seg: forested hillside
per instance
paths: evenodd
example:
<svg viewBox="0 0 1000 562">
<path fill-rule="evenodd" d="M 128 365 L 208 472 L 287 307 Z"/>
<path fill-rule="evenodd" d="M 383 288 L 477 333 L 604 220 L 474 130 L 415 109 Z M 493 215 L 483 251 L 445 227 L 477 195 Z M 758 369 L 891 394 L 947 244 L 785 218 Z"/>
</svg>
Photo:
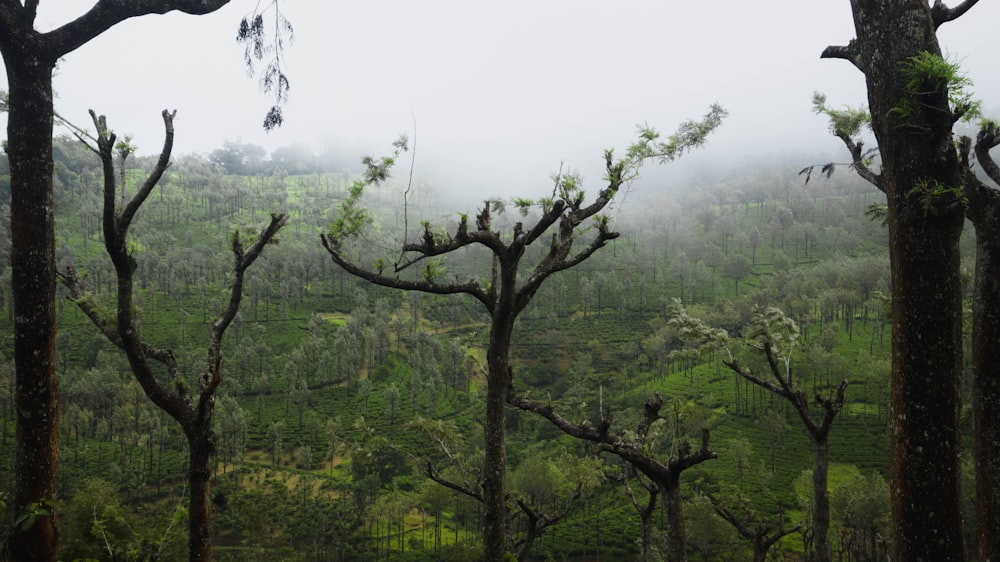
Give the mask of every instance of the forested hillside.
<svg viewBox="0 0 1000 562">
<path fill-rule="evenodd" d="M 706 560 L 751 559 L 751 537 L 781 537 L 770 550 L 796 560 L 813 547 L 810 437 L 793 402 L 739 374 L 735 366 L 777 385 L 751 325 L 770 307 L 783 311 L 786 365 L 817 419 L 824 413 L 813 397 L 835 398 L 843 380 L 850 382 L 828 435 L 832 550 L 849 560 L 887 560 L 889 516 L 887 433 L 890 365 L 889 271 L 886 228 L 867 211 L 885 200 L 882 194 L 847 172 L 805 180 L 797 171 L 809 162 L 778 162 L 705 180 L 695 177 L 668 185 L 642 184 L 609 215 L 621 235 L 578 267 L 555 274 L 536 294 L 514 330 L 513 352 L 518 394 L 548 405 L 582 428 L 613 420 L 612 432 L 635 433 L 655 396 L 662 399 L 657 422 L 643 428 L 647 455 L 668 460 L 709 442 L 716 457 L 682 472 L 689 557 Z M 242 308 L 225 338 L 215 418 L 214 496 L 215 556 L 221 560 L 475 560 L 479 555 L 481 504 L 437 479 L 475 490 L 482 475 L 482 428 L 488 319 L 469 298 L 388 290 L 359 281 L 334 265 L 321 243 L 359 170 L 347 155 L 317 157 L 301 147 L 265 155 L 260 148 L 231 142 L 208 156 L 177 157 L 132 226 L 129 250 L 136 263 L 136 309 L 145 341 L 171 351 L 187 374 L 205 359 L 211 322 L 228 301 L 231 231 L 259 228 L 273 212 L 290 215 L 279 241 L 248 271 Z M 164 561 L 184 558 L 186 442 L 175 424 L 147 399 L 124 359 L 68 297 L 59 300 L 58 364 L 62 403 L 60 493 L 63 559 L 135 559 L 155 550 Z M 647 481 L 615 456 L 567 435 L 543 416 L 511 408 L 506 425 L 513 550 L 532 540 L 530 559 L 638 559 L 644 508 L 655 498 Z M 55 195 L 59 270 L 72 266 L 100 306 L 113 315 L 116 275 L 102 243 L 100 161 L 76 139 L 60 138 L 56 145 Z M 479 208 L 453 209 L 430 178 L 392 179 L 364 196 L 374 221 L 370 243 L 392 249 L 426 222 L 446 233 Z M 5 467 L 12 467 L 14 434 L 10 267 L 1 263 L 0 383 L 0 449 Z M 473 251 L 440 264 L 435 274 L 460 279 L 489 267 L 489 253 Z M 509 230 L 524 217 L 517 200 L 495 203 L 493 221 Z M 701 326 L 724 329 L 729 338 L 696 339 L 680 320 L 678 305 Z M 153 163 L 141 156 L 119 171 L 129 194 Z M 0 254 L 9 255 L 9 207 L 0 208 Z M 666 524 L 656 503 L 651 517 L 654 550 Z M 0 471 L 3 490 L 10 490 L 13 470 Z M 170 383 L 197 388 L 195 379 Z"/>
</svg>

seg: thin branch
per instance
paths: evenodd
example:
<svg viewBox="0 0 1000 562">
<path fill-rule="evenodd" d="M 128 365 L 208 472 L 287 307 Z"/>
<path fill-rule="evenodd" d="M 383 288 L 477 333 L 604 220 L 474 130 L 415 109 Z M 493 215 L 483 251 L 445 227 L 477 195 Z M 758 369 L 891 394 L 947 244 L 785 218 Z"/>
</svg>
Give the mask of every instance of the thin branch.
<svg viewBox="0 0 1000 562">
<path fill-rule="evenodd" d="M 322 233 L 321 240 L 323 245 L 335 263 L 349 273 L 373 283 L 384 287 L 407 290 L 411 290 L 443 295 L 450 294 L 464 293 L 472 296 L 484 304 L 488 311 L 492 312 L 494 304 L 478 282 L 473 280 L 443 284 L 438 284 L 425 281 L 413 281 L 387 276 L 361 268 L 344 258 L 330 237 Z"/>
<path fill-rule="evenodd" d="M 595 453 L 608 452 L 617 455 L 655 482 L 659 484 L 670 480 L 688 468 L 710 459 L 716 458 L 717 454 L 710 450 L 707 429 L 703 434 L 702 445 L 698 451 L 680 451 L 677 457 L 671 459 L 665 464 L 647 454 L 643 449 L 642 443 L 627 440 L 623 437 L 609 434 L 611 422 L 610 409 L 606 408 L 599 426 L 595 428 L 588 423 L 573 424 L 555 412 L 550 404 L 519 396 L 509 389 L 507 403 L 522 410 L 535 413 L 550 421 L 554 425 L 565 433 L 579 439 L 596 443 Z M 646 411 L 646 416 L 657 415 L 658 408 Z"/>
</svg>

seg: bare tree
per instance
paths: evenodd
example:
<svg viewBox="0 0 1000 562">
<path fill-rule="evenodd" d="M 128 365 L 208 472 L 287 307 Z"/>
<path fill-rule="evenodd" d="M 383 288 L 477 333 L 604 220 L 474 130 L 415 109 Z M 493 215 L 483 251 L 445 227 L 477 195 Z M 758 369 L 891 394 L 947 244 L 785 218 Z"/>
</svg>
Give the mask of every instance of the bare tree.
<svg viewBox="0 0 1000 562">
<path fill-rule="evenodd" d="M 371 266 L 361 266 L 348 256 L 348 242 L 356 237 L 369 218 L 360 201 L 366 187 L 385 181 L 396 158 L 408 148 L 405 137 L 396 142 L 394 155 L 377 160 L 366 156 L 364 177 L 354 183 L 330 232 L 322 236 L 322 242 L 335 263 L 349 273 L 383 287 L 439 294 L 467 294 L 482 304 L 490 318 L 485 424 L 484 538 L 484 559 L 488 562 L 503 561 L 506 530 L 506 498 L 505 403 L 513 378 L 510 361 L 512 335 L 515 321 L 548 277 L 583 262 L 618 235 L 604 211 L 619 192 L 637 177 L 639 165 L 648 160 L 669 162 L 703 143 L 727 113 L 715 104 L 702 120 L 685 122 L 676 133 L 665 141 L 650 127 L 641 127 L 638 141 L 629 148 L 624 158 L 616 159 L 612 150 L 604 151 L 606 187 L 599 190 L 593 201 L 587 205 L 580 179 L 573 174 L 557 173 L 551 195 L 536 201 L 515 198 L 514 204 L 525 216 L 536 206 L 542 212 L 533 225 L 517 222 L 507 235 L 494 227 L 493 216 L 505 210 L 506 202 L 488 199 L 471 224 L 464 214 L 454 234 L 439 234 L 426 222 L 417 241 L 404 241 L 399 258 L 391 265 L 382 257 Z M 474 246 L 484 247 L 491 255 L 491 269 L 486 279 L 445 280 L 438 258 Z M 538 256 L 528 249 L 548 235 L 549 247 L 533 265 L 522 264 L 524 256 Z M 423 264 L 419 277 L 403 276 Z M 589 240 L 581 240 L 580 229 L 590 231 Z"/>
<path fill-rule="evenodd" d="M 189 460 L 187 477 L 190 490 L 189 519 L 189 560 L 203 562 L 212 559 L 212 530 L 210 494 L 211 457 L 215 447 L 213 420 L 217 388 L 221 382 L 221 344 L 223 335 L 238 311 L 242 296 L 245 271 L 252 265 L 286 222 L 286 215 L 273 215 L 269 225 L 257 235 L 248 247 L 239 231 L 233 233 L 229 243 L 234 258 L 229 303 L 212 324 L 205 364 L 197 380 L 196 397 L 191 396 L 188 381 L 170 350 L 152 346 L 143 339 L 134 313 L 133 294 L 133 276 L 137 263 L 128 248 L 127 237 L 132 221 L 168 166 L 174 137 L 173 120 L 175 112 L 162 112 L 166 133 L 164 145 L 153 171 L 128 203 L 116 210 L 116 183 L 113 157 L 116 135 L 109 131 L 104 117 L 91 113 L 98 134 L 96 151 L 101 158 L 104 174 L 104 195 L 103 218 L 105 247 L 115 267 L 117 279 L 116 314 L 112 319 L 104 315 L 91 295 L 86 292 L 80 279 L 71 267 L 59 276 L 69 291 L 71 297 L 107 339 L 125 353 L 134 376 L 150 400 L 179 423 L 188 443 Z M 166 376 L 157 373 L 153 363 L 159 363 L 166 372 Z"/>
</svg>

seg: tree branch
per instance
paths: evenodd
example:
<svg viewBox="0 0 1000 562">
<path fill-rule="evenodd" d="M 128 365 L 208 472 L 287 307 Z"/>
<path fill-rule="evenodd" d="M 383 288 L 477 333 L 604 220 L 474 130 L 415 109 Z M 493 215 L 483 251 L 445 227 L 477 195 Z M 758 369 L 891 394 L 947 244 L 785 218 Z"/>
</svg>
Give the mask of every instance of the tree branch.
<svg viewBox="0 0 1000 562">
<path fill-rule="evenodd" d="M 163 172 L 169 167 L 174 137 L 174 131 L 173 120 L 176 115 L 176 109 L 172 112 L 165 109 L 161 112 L 165 128 L 164 143 L 157 162 L 150 174 L 132 199 L 121 212 L 118 220 L 120 224 L 130 224 L 135 214 L 162 177 Z M 92 117 L 94 112 L 90 110 Z"/>
<path fill-rule="evenodd" d="M 461 283 L 457 282 L 441 285 L 427 281 L 413 281 L 387 276 L 361 268 L 344 258 L 332 239 L 325 234 L 321 234 L 321 242 L 335 263 L 349 273 L 380 286 L 405 290 L 410 290 L 443 295 L 448 294 L 465 293 L 477 299 L 492 313 L 494 303 L 482 288 L 477 281 L 471 280 Z"/>
<path fill-rule="evenodd" d="M 213 12 L 229 3 L 229 0 L 99 0 L 88 12 L 54 30 L 43 35 L 44 42 L 51 56 L 58 58 L 64 56 L 100 35 L 115 25 L 129 18 L 152 14 L 165 14 L 174 10 L 194 15 L 201 15 Z M 28 4 L 37 4 L 37 0 L 34 0 Z"/>
<path fill-rule="evenodd" d="M 846 133 L 837 133 L 836 136 L 841 139 L 851 154 L 852 160 L 851 167 L 864 179 L 884 193 L 886 190 L 882 176 L 872 171 L 865 162 L 863 150 L 863 142 L 859 141 L 855 143 Z"/>
<path fill-rule="evenodd" d="M 856 43 L 856 40 L 852 39 L 847 46 L 829 46 L 821 53 L 820 58 L 830 58 L 843 59 L 848 61 L 864 73 L 865 69 L 860 59 L 860 53 Z"/>
<path fill-rule="evenodd" d="M 975 147 L 975 151 L 976 157 L 988 177 L 998 184 L 1000 184 L 1000 168 L 990 154 L 991 149 L 1000 145 L 1000 129 L 996 122 L 988 121 L 983 124 L 977 136 Z"/>
<path fill-rule="evenodd" d="M 562 510 L 554 515 L 549 515 L 543 511 L 537 511 L 533 509 L 520 497 L 514 497 L 515 502 L 528 520 L 528 534 L 513 542 L 513 547 L 518 550 L 517 559 L 521 561 L 526 560 L 533 544 L 544 532 L 547 528 L 560 522 L 568 515 L 575 502 L 582 495 L 582 484 L 578 483 L 573 493 Z"/>
<path fill-rule="evenodd" d="M 670 460 L 665 464 L 650 456 L 643 450 L 642 443 L 630 441 L 621 436 L 614 436 L 609 434 L 611 422 L 610 408 L 606 408 L 599 426 L 595 428 L 588 423 L 573 424 L 555 412 L 550 404 L 544 403 L 513 394 L 513 389 L 508 390 L 508 403 L 522 410 L 535 413 L 548 420 L 566 434 L 579 439 L 596 443 L 595 453 L 609 452 L 620 457 L 655 482 L 661 484 L 679 475 L 681 471 L 710 459 L 716 458 L 717 454 L 710 450 L 706 429 L 703 435 L 701 448 L 693 453 L 681 451 L 678 456 Z M 645 417 L 658 416 L 658 407 L 654 406 L 657 398 L 653 398 L 654 408 L 646 408 Z M 652 423 L 644 418 L 644 423 Z"/>
<path fill-rule="evenodd" d="M 978 0 L 965 0 L 957 6 L 953 8 L 948 8 L 942 0 L 935 0 L 931 10 L 932 19 L 935 30 L 943 24 L 954 20 L 962 16 L 978 2 Z"/>
<path fill-rule="evenodd" d="M 427 461 L 426 465 L 422 467 L 425 473 L 430 479 L 439 484 L 453 490 L 463 494 L 482 503 L 483 499 L 482 495 L 478 492 L 468 487 L 458 484 L 443 477 L 431 461 Z"/>
</svg>

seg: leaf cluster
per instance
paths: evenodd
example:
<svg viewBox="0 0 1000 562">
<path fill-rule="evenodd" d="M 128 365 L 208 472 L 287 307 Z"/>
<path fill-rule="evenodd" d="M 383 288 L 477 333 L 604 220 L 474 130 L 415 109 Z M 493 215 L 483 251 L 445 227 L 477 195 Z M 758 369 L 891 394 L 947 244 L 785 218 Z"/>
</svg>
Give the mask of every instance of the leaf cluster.
<svg viewBox="0 0 1000 562">
<path fill-rule="evenodd" d="M 329 239 L 337 245 L 346 237 L 351 237 L 359 235 L 363 227 L 371 222 L 371 214 L 362 204 L 362 200 L 365 190 L 370 186 L 379 186 L 389 178 L 391 169 L 398 157 L 409 148 L 408 136 L 402 135 L 393 144 L 393 151 L 391 156 L 384 156 L 377 158 L 369 155 L 362 158 L 361 162 L 364 168 L 361 178 L 356 180 L 349 186 L 348 197 L 343 200 L 339 207 L 337 217 L 329 228 Z"/>
<path fill-rule="evenodd" d="M 751 319 L 744 332 L 744 337 L 747 343 L 758 348 L 763 348 L 766 343 L 770 345 L 776 356 L 788 360 L 800 334 L 797 324 L 776 307 L 767 307 L 763 308 L 755 306 L 751 316 Z"/>
<path fill-rule="evenodd" d="M 643 160 L 654 159 L 661 163 L 672 162 L 690 150 L 702 146 L 713 131 L 721 125 L 723 119 L 728 115 L 728 111 L 716 102 L 710 106 L 709 112 L 705 114 L 701 120 L 687 120 L 678 127 L 677 131 L 665 140 L 660 140 L 660 133 L 646 124 L 638 126 L 639 140 L 628 147 L 627 159 L 637 167 Z"/>
<path fill-rule="evenodd" d="M 917 127 L 918 119 L 929 106 L 924 101 L 928 95 L 946 93 L 953 121 L 963 120 L 968 121 L 981 115 L 981 102 L 973 99 L 972 94 L 969 90 L 973 84 L 972 80 L 961 72 L 958 63 L 948 61 L 938 54 L 924 51 L 901 63 L 901 71 L 906 80 L 904 85 L 905 93 L 896 106 L 892 108 L 891 113 L 899 117 L 902 126 Z"/>
<path fill-rule="evenodd" d="M 968 205 L 969 201 L 962 186 L 948 186 L 936 180 L 924 178 L 906 192 L 905 197 L 909 200 L 916 200 L 925 216 L 932 215 L 935 207 L 941 203 L 948 204 L 956 202 L 964 206 Z"/>
<path fill-rule="evenodd" d="M 827 116 L 830 122 L 829 129 L 836 136 L 845 136 L 852 138 L 860 134 L 862 130 L 871 126 L 871 117 L 869 112 L 862 108 L 845 107 L 841 109 L 833 109 L 826 104 L 827 99 L 824 93 L 815 92 L 813 96 L 813 107 L 814 113 Z"/>
<path fill-rule="evenodd" d="M 721 348 L 729 352 L 730 336 L 726 330 L 712 327 L 700 319 L 689 316 L 680 299 L 674 298 L 668 305 L 668 326 L 677 330 L 679 338 L 688 346 L 682 349 L 671 351 L 669 355 L 670 359 L 694 360 L 699 359 L 709 353 Z"/>
<path fill-rule="evenodd" d="M 269 37 L 265 27 L 265 19 L 259 10 L 241 19 L 236 36 L 237 42 L 245 45 L 244 60 L 249 76 L 256 73 L 255 64 L 267 59 L 259 79 L 261 90 L 266 94 L 274 94 L 274 104 L 267 113 L 263 125 L 267 132 L 283 124 L 282 106 L 287 100 L 290 84 L 289 80 L 283 69 L 283 55 L 286 44 L 294 41 L 294 29 L 290 22 L 281 12 L 277 1 L 273 1 L 267 6 L 274 11 L 274 26 L 273 37 Z"/>
</svg>

